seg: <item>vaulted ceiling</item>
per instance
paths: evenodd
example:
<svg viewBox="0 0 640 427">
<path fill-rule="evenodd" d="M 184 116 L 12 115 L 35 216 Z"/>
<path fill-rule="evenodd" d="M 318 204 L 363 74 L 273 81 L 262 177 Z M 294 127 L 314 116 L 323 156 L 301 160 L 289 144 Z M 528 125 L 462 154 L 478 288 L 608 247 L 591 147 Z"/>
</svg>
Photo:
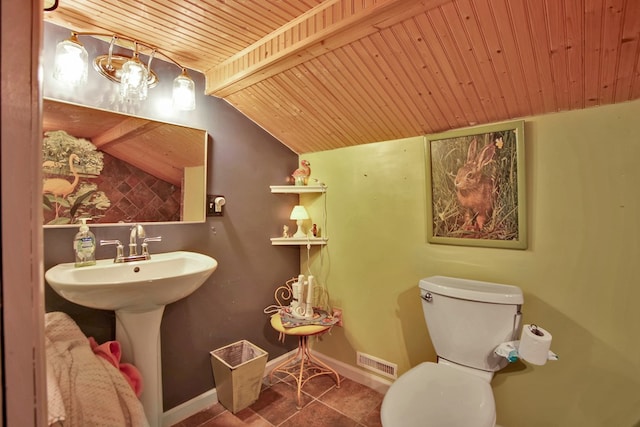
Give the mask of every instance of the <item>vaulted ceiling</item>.
<svg viewBox="0 0 640 427">
<path fill-rule="evenodd" d="M 206 75 L 206 93 L 226 100 L 288 147 L 299 154 L 424 134 L 521 117 L 640 99 L 640 0 L 190 0 L 60 0 L 57 10 L 45 13 L 45 20 L 73 30 L 123 34 L 160 48 L 182 64 Z"/>
</svg>

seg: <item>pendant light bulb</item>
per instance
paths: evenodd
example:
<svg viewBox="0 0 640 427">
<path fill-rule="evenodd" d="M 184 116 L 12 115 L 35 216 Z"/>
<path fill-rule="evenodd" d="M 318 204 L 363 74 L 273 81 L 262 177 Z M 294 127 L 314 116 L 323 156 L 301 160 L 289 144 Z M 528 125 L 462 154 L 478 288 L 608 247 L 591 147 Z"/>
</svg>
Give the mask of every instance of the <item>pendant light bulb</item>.
<svg viewBox="0 0 640 427">
<path fill-rule="evenodd" d="M 55 54 L 53 78 L 65 85 L 75 87 L 86 83 L 88 72 L 88 54 L 85 48 L 79 41 L 76 33 L 72 33 L 70 38 L 57 44 Z"/>
<path fill-rule="evenodd" d="M 195 109 L 195 85 L 192 79 L 188 75 L 185 69 L 183 67 L 181 74 L 173 80 L 173 92 L 172 99 L 174 108 L 181 111 L 191 111 Z"/>
<path fill-rule="evenodd" d="M 140 101 L 147 98 L 148 84 L 148 73 L 147 68 L 138 57 L 137 48 L 137 43 L 136 45 L 133 57 L 122 66 L 120 89 L 120 93 L 123 98 L 128 101 Z"/>
</svg>

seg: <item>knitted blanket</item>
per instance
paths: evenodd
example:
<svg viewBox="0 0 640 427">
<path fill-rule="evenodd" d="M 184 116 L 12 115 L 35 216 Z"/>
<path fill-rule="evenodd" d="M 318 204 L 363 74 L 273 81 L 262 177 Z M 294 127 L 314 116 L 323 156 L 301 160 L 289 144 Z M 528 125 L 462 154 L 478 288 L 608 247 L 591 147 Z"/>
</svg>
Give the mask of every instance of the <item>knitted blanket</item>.
<svg viewBox="0 0 640 427">
<path fill-rule="evenodd" d="M 95 355 L 87 338 L 72 319 L 64 313 L 54 312 L 45 314 L 45 340 L 47 368 L 48 418 L 49 425 L 61 425 L 65 427 L 103 426 L 108 427 L 148 427 L 148 423 L 141 403 L 136 396 L 135 392 L 118 368 L 104 358 Z"/>
</svg>

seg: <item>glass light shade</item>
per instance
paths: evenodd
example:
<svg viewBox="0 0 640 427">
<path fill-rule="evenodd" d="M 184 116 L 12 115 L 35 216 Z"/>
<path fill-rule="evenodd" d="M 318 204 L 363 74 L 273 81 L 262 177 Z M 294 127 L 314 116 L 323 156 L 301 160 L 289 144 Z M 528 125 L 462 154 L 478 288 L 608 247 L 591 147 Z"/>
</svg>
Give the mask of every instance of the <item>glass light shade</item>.
<svg viewBox="0 0 640 427">
<path fill-rule="evenodd" d="M 195 86 L 193 80 L 189 77 L 183 68 L 181 75 L 175 78 L 173 84 L 173 93 L 172 97 L 173 107 L 178 110 L 185 111 L 190 111 L 195 109 Z"/>
<path fill-rule="evenodd" d="M 78 40 L 74 33 L 70 39 L 64 40 L 57 44 L 55 55 L 53 78 L 66 85 L 73 86 L 78 86 L 86 83 L 88 71 L 88 54 L 86 50 Z"/>
<path fill-rule="evenodd" d="M 122 71 L 120 77 L 121 81 L 120 86 L 120 93 L 123 98 L 129 101 L 139 101 L 147 98 L 148 84 L 148 72 L 146 66 L 140 61 L 136 54 L 122 66 Z"/>
<path fill-rule="evenodd" d="M 292 220 L 305 220 L 309 219 L 309 216 L 304 206 L 299 205 L 295 205 L 291 213 L 290 218 Z"/>
</svg>

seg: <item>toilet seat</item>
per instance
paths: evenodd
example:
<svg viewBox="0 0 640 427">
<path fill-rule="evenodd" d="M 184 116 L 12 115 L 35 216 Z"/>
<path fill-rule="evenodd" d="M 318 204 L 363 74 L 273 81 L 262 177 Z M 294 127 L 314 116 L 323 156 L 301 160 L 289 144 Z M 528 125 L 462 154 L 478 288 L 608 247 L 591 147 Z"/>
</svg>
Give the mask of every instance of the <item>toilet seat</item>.
<svg viewBox="0 0 640 427">
<path fill-rule="evenodd" d="M 381 409 L 381 419 L 383 427 L 494 427 L 496 419 L 495 404 L 492 390 L 489 382 L 451 366 L 428 362 L 424 362 L 408 371 L 393 383 L 385 395 Z"/>
</svg>

